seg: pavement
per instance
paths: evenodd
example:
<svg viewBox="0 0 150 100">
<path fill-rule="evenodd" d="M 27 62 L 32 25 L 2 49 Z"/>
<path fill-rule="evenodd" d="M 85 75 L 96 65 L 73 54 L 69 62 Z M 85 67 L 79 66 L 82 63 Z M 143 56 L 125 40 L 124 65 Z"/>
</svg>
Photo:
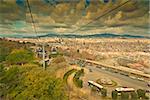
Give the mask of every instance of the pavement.
<svg viewBox="0 0 150 100">
<path fill-rule="evenodd" d="M 111 97 L 111 91 L 115 89 L 117 87 L 121 86 L 134 88 L 135 90 L 140 89 L 146 89 L 146 90 L 150 89 L 147 85 L 147 83 L 143 81 L 138 81 L 140 80 L 133 79 L 127 76 L 119 74 L 120 73 L 115 73 L 108 71 L 104 69 L 97 68 L 96 66 L 85 66 L 86 69 L 91 69 L 91 73 L 90 71 L 85 73 L 84 78 L 83 76 L 84 84 L 84 88 L 89 89 L 91 88 L 88 86 L 88 81 L 90 80 L 95 81 L 100 78 L 108 78 L 116 82 L 117 82 L 117 86 L 111 87 L 104 87 L 106 88 L 108 92 L 108 96 Z"/>
</svg>

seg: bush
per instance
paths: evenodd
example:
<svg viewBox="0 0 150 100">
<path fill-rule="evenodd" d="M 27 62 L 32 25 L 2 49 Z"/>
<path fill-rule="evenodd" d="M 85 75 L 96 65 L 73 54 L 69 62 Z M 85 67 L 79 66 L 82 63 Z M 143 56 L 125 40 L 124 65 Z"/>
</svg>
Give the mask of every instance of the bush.
<svg viewBox="0 0 150 100">
<path fill-rule="evenodd" d="M 102 89 L 101 92 L 102 96 L 105 97 L 107 96 L 107 89 Z"/>
<path fill-rule="evenodd" d="M 3 76 L 0 76 L 0 98 L 3 100 L 27 100 L 49 100 L 69 100 L 66 98 L 68 98 L 65 90 L 65 86 L 62 79 L 56 77 L 47 71 L 43 70 L 37 66 L 33 67 L 26 66 L 26 69 L 25 67 L 24 66 L 22 67 L 16 66 L 18 67 L 11 67 L 7 70 L 5 70 L 5 72 Z"/>
<path fill-rule="evenodd" d="M 74 83 L 77 87 L 82 88 L 83 86 L 83 81 L 78 78 L 75 78 L 74 76 L 73 81 Z"/>
<path fill-rule="evenodd" d="M 112 91 L 112 99 L 115 100 L 116 100 L 118 96 L 118 92 L 116 91 Z"/>
<path fill-rule="evenodd" d="M 1 63 L 0 66 L 0 76 L 3 76 L 4 72 L 5 72 L 4 67 Z"/>
<path fill-rule="evenodd" d="M 17 42 L 14 42 L 1 39 L 0 42 L 0 62 L 1 62 L 5 61 L 7 56 L 10 54 L 12 50 L 17 49 L 23 48 L 27 49 L 28 48 L 30 44 L 21 44 Z"/>
<path fill-rule="evenodd" d="M 82 88 L 83 86 L 83 81 L 79 79 L 84 73 L 84 70 L 82 69 L 77 72 L 76 73 L 73 79 L 73 81 L 77 87 Z"/>
<path fill-rule="evenodd" d="M 33 60 L 33 53 L 27 50 L 23 49 L 15 49 L 17 50 L 13 50 L 7 57 L 8 58 L 6 58 L 8 63 L 11 64 L 19 64 L 19 65 L 27 63 Z"/>
<path fill-rule="evenodd" d="M 9 48 L 5 47 L 1 48 L 0 49 L 0 62 L 1 62 L 5 61 L 7 56 L 8 56 L 10 52 Z"/>
<path fill-rule="evenodd" d="M 81 88 L 83 87 L 83 81 L 79 79 L 76 80 L 76 81 L 78 85 L 77 86 Z"/>
<path fill-rule="evenodd" d="M 62 81 L 60 80 L 62 79 L 54 79 L 50 81 L 48 86 L 48 90 L 47 90 L 49 97 L 50 100 L 67 100 L 67 97 L 64 90 Z"/>
<path fill-rule="evenodd" d="M 121 92 L 121 100 L 129 100 L 129 93 L 127 92 Z"/>
<path fill-rule="evenodd" d="M 67 80 L 69 76 L 70 75 L 76 71 L 78 71 L 76 69 L 72 69 L 70 70 L 64 74 L 63 79 L 67 84 Z"/>
<path fill-rule="evenodd" d="M 138 99 L 137 94 L 136 92 L 131 92 L 131 100 L 137 100 Z"/>
<path fill-rule="evenodd" d="M 144 99 L 146 96 L 145 97 L 146 91 L 145 90 L 139 89 L 137 90 L 138 98 L 140 98 Z"/>
<path fill-rule="evenodd" d="M 11 68 L 5 71 L 6 72 L 2 74 L 4 75 L 0 77 L 0 82 L 1 86 L 0 89 L 1 89 L 0 93 L 0 97 L 3 96 L 7 96 L 7 95 L 12 93 L 13 91 L 15 94 L 15 95 L 19 93 L 17 92 L 21 90 L 19 89 L 16 90 L 16 88 L 19 84 L 20 85 L 22 78 L 20 75 L 20 72 L 18 68 L 16 67 L 11 67 Z"/>
</svg>

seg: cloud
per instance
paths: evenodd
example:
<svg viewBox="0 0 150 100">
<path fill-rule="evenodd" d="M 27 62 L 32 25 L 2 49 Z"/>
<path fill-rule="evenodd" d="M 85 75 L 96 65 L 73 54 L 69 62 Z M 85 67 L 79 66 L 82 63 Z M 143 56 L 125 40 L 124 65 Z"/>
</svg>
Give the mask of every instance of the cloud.
<svg viewBox="0 0 150 100">
<path fill-rule="evenodd" d="M 79 0 L 75 2 L 59 2 L 58 4 L 50 6 L 48 3 L 43 2 L 40 0 L 30 0 L 31 9 L 37 30 L 39 32 L 46 32 L 67 33 L 77 29 L 83 26 L 84 26 L 82 29 L 77 32 L 77 33 L 81 34 L 102 33 L 109 33 L 107 32 L 114 33 L 123 34 L 125 33 L 134 34 L 149 35 L 148 30 L 149 23 L 150 25 L 148 10 L 149 12 L 149 0 L 136 0 L 136 3 L 134 0 L 128 3 L 122 7 L 93 22 L 86 26 L 83 25 L 85 25 L 90 22 L 94 19 L 101 15 L 102 15 L 117 6 L 126 1 L 127 0 L 116 0 L 116 2 L 115 3 L 111 2 L 107 3 L 104 3 L 99 0 L 92 0 L 88 7 L 85 8 L 85 0 Z M 25 32 L 34 33 L 32 26 L 31 16 L 28 8 L 22 8 L 16 4 L 15 0 L 7 0 L 6 2 L 1 4 L 0 7 L 0 17 L 0 21 L 1 29 L 0 27 L 1 32 L 5 33 L 5 31 L 8 32 L 12 33 L 17 32 Z M 22 23 L 15 23 L 17 22 L 24 22 Z"/>
</svg>

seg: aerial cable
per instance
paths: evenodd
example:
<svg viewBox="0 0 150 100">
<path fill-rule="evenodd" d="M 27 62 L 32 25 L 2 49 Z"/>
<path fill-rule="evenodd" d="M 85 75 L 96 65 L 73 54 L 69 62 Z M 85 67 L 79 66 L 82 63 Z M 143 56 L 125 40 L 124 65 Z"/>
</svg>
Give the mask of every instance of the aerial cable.
<svg viewBox="0 0 150 100">
<path fill-rule="evenodd" d="M 70 33 L 74 33 L 80 30 L 84 27 L 92 23 L 97 20 L 98 20 L 106 15 L 110 13 L 123 6 L 132 0 L 127 0 L 127 1 L 123 3 L 116 7 L 115 7 L 112 9 L 101 15 L 97 17 L 91 21 L 84 25 L 73 31 Z"/>
<path fill-rule="evenodd" d="M 36 36 L 38 36 L 37 33 L 38 35 L 36 28 L 34 19 L 32 13 L 29 1 L 27 0 L 25 1 L 27 1 L 27 5 L 29 9 L 29 12 L 31 16 L 32 24 L 34 30 L 36 34 Z"/>
<path fill-rule="evenodd" d="M 27 2 L 27 6 L 28 6 L 31 17 L 33 28 L 36 34 L 38 41 L 39 39 L 38 34 L 36 28 L 34 20 L 30 6 L 30 4 L 28 0 L 26 0 Z M 43 68 L 46 69 L 45 60 L 45 44 L 43 42 L 42 46 L 43 50 L 42 48 L 43 54 L 42 52 L 43 60 Z"/>
</svg>

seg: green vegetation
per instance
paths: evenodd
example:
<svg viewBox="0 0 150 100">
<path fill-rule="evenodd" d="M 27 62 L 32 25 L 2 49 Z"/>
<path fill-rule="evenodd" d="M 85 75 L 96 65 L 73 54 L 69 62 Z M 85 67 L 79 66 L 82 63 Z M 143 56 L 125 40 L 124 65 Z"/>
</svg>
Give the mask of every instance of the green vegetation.
<svg viewBox="0 0 150 100">
<path fill-rule="evenodd" d="M 17 49 L 21 49 L 22 48 L 28 50 L 29 48 L 28 47 L 33 44 L 27 43 L 29 44 L 26 44 L 16 42 L 8 41 L 0 39 L 0 63 L 6 60 L 6 57 L 13 51 L 11 50 Z"/>
<path fill-rule="evenodd" d="M 0 89 L 1 89 L 0 93 L 0 97 L 4 98 L 9 97 L 11 99 L 12 99 L 21 91 L 22 87 L 23 89 L 21 81 L 23 77 L 22 78 L 21 73 L 18 67 L 13 67 L 8 70 L 4 70 L 3 68 L 3 74 L 4 75 L 0 76 Z"/>
<path fill-rule="evenodd" d="M 70 70 L 64 74 L 63 79 L 67 84 L 67 80 L 69 76 L 73 73 L 77 71 L 77 69 L 72 69 Z"/>
<path fill-rule="evenodd" d="M 6 58 L 8 64 L 17 64 L 21 65 L 27 63 L 28 63 L 33 60 L 33 53 L 30 51 L 23 49 L 14 49 Z"/>
<path fill-rule="evenodd" d="M 117 100 L 118 94 L 118 92 L 116 91 L 112 91 L 112 98 L 113 100 Z"/>
<path fill-rule="evenodd" d="M 3 76 L 0 76 L 0 89 L 3 91 L 0 91 L 0 96 L 1 98 L 12 99 L 20 100 L 21 99 L 29 99 L 31 100 L 36 99 L 40 99 L 57 100 L 66 100 L 67 98 L 65 91 L 63 80 L 59 78 L 55 78 L 55 76 L 51 75 L 52 74 L 48 72 L 50 71 L 45 71 L 41 68 L 36 65 L 26 65 L 19 68 L 20 67 L 12 67 L 7 70 L 2 71 L 4 72 Z"/>
<path fill-rule="evenodd" d="M 121 92 L 121 100 L 129 100 L 129 93 L 127 92 Z"/>
<path fill-rule="evenodd" d="M 139 100 L 140 99 L 146 99 L 147 98 L 145 94 L 146 94 L 146 91 L 142 89 L 138 89 L 137 92 Z"/>
<path fill-rule="evenodd" d="M 104 97 L 108 96 L 107 95 L 107 89 L 103 89 L 105 88 L 101 89 L 101 95 Z"/>
<path fill-rule="evenodd" d="M 17 42 L 12 42 L 12 43 L 8 41 L 4 42 L 5 41 L 0 40 L 0 47 L 4 47 L 6 49 L 4 52 L 2 48 L 0 48 L 0 57 L 1 55 L 3 56 L 0 62 L 0 99 L 5 100 L 68 100 L 67 92 L 65 86 L 63 79 L 59 78 L 56 77 L 56 71 L 58 70 L 56 64 L 57 64 L 63 68 L 64 68 L 65 64 L 64 65 L 65 59 L 62 57 L 58 58 L 56 57 L 52 62 L 51 66 L 49 67 L 45 70 L 36 63 L 37 61 L 37 59 L 35 59 L 33 52 L 32 53 L 30 49 L 29 51 L 29 46 L 27 46 L 27 44 L 22 45 Z M 16 45 L 16 49 L 15 47 Z"/>
<path fill-rule="evenodd" d="M 131 92 L 131 99 L 133 100 L 137 100 L 138 99 L 137 94 L 136 92 Z"/>
<path fill-rule="evenodd" d="M 137 92 L 121 92 L 121 96 L 118 96 L 118 92 L 116 91 L 112 91 L 112 100 L 119 100 L 117 99 L 122 100 L 149 100 L 149 98 L 145 95 L 146 91 L 141 89 L 138 89 Z"/>
<path fill-rule="evenodd" d="M 77 71 L 74 77 L 73 76 L 73 81 L 76 86 L 80 88 L 84 87 L 83 86 L 83 82 L 80 78 L 84 73 L 84 69 L 80 69 L 82 70 Z"/>
<path fill-rule="evenodd" d="M 53 55 L 52 53 L 48 56 L 51 57 L 63 56 L 63 53 L 57 52 L 54 54 Z"/>
<path fill-rule="evenodd" d="M 0 76 L 2 76 L 3 75 L 5 71 L 4 72 L 4 67 L 1 63 L 0 65 Z"/>
</svg>

